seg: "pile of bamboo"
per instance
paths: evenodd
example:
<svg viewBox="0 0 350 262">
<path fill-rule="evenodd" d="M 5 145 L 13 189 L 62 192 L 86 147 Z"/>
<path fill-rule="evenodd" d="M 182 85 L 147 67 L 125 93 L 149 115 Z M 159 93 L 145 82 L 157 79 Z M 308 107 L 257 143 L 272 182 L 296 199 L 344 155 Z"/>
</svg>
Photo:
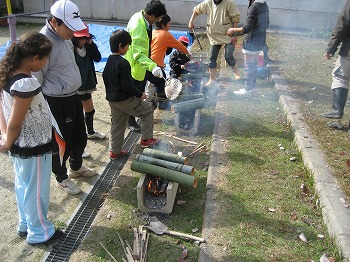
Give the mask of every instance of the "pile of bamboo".
<svg viewBox="0 0 350 262">
<path fill-rule="evenodd" d="M 198 182 L 198 178 L 194 176 L 194 167 L 186 165 L 189 161 L 187 157 L 185 157 L 165 152 L 158 150 L 146 148 L 143 152 L 143 155 L 138 154 L 131 164 L 131 170 L 134 171 L 166 179 L 170 181 L 189 186 L 196 187 Z"/>
<path fill-rule="evenodd" d="M 144 229 L 142 225 L 138 227 L 134 227 L 133 230 L 134 238 L 133 245 L 132 249 L 131 247 L 127 240 L 123 240 L 119 234 L 118 235 L 124 251 L 126 258 L 126 260 L 122 257 L 123 262 L 145 262 L 146 260 L 147 254 L 147 250 L 149 238 L 149 234 L 146 229 Z"/>
</svg>

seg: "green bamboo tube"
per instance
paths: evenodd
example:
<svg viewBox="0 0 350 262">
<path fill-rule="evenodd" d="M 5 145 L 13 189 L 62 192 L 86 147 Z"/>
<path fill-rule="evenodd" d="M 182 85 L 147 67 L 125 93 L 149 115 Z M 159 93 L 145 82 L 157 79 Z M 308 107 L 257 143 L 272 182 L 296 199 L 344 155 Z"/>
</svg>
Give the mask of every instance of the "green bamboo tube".
<svg viewBox="0 0 350 262">
<path fill-rule="evenodd" d="M 166 160 L 172 162 L 174 162 L 187 165 L 189 163 L 189 159 L 186 157 L 181 156 L 174 154 L 158 150 L 154 149 L 146 148 L 143 151 L 143 155 L 149 156 L 154 158 Z"/>
<path fill-rule="evenodd" d="M 194 167 L 177 163 L 164 160 L 151 157 L 139 154 L 136 155 L 136 160 L 141 161 L 139 162 L 147 163 L 163 167 L 174 170 L 179 171 L 179 172 L 191 175 L 194 175 Z"/>
<path fill-rule="evenodd" d="M 176 99 L 176 101 L 179 102 L 191 100 L 201 98 L 205 97 L 204 96 L 201 92 L 200 94 L 195 94 L 179 95 Z"/>
<path fill-rule="evenodd" d="M 131 164 L 131 170 L 134 171 L 141 173 L 148 174 L 152 176 L 160 177 L 166 179 L 170 181 L 176 182 L 180 184 L 188 186 L 193 186 L 191 187 L 196 188 L 198 182 L 198 178 L 195 177 L 190 175 L 173 170 L 158 166 L 133 160 Z"/>
<path fill-rule="evenodd" d="M 173 113 L 177 113 L 183 111 L 194 110 L 201 109 L 205 107 L 205 99 L 203 98 L 197 98 L 199 99 L 194 99 L 187 101 L 179 102 L 172 104 L 171 109 L 171 110 Z"/>
</svg>

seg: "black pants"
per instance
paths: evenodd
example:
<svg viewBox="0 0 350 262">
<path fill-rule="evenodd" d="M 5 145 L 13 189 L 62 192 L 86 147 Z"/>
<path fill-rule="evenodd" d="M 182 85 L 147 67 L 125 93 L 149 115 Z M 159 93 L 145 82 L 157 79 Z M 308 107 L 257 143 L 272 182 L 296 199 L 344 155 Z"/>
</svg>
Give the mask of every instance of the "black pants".
<svg viewBox="0 0 350 262">
<path fill-rule="evenodd" d="M 69 158 L 70 167 L 74 170 L 78 170 L 82 165 L 82 155 L 87 143 L 87 138 L 84 120 L 83 108 L 79 96 L 77 94 L 67 97 L 54 97 L 46 96 L 49 105 L 53 116 L 57 123 L 59 130 L 54 130 L 53 135 L 54 144 L 52 164 L 52 170 L 55 175 L 58 182 L 62 182 L 64 179 L 68 178 L 67 173 L 66 161 Z"/>
</svg>

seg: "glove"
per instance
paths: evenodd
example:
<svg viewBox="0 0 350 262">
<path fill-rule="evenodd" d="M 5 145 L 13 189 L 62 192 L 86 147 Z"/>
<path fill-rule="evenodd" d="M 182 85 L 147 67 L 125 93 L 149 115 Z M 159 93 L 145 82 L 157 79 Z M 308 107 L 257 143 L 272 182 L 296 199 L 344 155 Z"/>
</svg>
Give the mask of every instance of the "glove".
<svg viewBox="0 0 350 262">
<path fill-rule="evenodd" d="M 163 78 L 163 72 L 161 68 L 157 66 L 152 69 L 152 73 L 154 76 L 159 78 Z"/>
</svg>

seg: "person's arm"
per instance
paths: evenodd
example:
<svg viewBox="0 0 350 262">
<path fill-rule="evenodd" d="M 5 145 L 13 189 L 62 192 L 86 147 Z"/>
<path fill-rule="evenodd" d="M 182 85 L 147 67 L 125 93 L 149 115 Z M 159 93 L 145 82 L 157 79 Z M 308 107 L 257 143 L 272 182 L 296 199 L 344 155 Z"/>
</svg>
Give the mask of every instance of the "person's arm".
<svg viewBox="0 0 350 262">
<path fill-rule="evenodd" d="M 90 38 L 87 42 L 86 46 L 87 46 L 92 60 L 95 62 L 100 62 L 101 60 L 101 54 L 99 50 L 98 49 L 97 45 L 93 42 L 92 38 Z"/>
<path fill-rule="evenodd" d="M 194 28 L 194 22 L 193 24 L 194 19 L 199 15 L 197 13 L 194 9 L 191 16 L 191 17 L 189 21 L 188 26 L 191 30 L 192 29 Z"/>
<path fill-rule="evenodd" d="M 187 49 L 182 43 L 175 39 L 175 37 L 169 32 L 167 32 L 168 36 L 168 42 L 167 47 L 169 47 L 174 48 L 178 50 L 182 53 L 188 54 L 190 52 Z"/>
<path fill-rule="evenodd" d="M 169 64 L 172 69 L 177 72 L 179 72 L 181 69 L 181 64 L 178 63 L 178 58 L 179 54 L 178 51 L 174 51 L 170 57 L 169 60 Z"/>
<path fill-rule="evenodd" d="M 136 97 L 143 99 L 144 93 L 142 92 L 134 86 L 133 81 L 131 75 L 131 69 L 130 65 L 128 61 L 124 59 L 120 64 L 119 68 L 121 72 L 121 84 L 124 91 L 124 92 Z"/>
<path fill-rule="evenodd" d="M 332 32 L 331 38 L 328 44 L 326 51 L 327 54 L 328 52 L 328 57 L 333 57 L 336 52 L 338 47 L 340 44 L 342 42 L 349 32 L 350 28 L 350 1 L 347 1 L 338 17 L 336 25 Z"/>
<path fill-rule="evenodd" d="M 14 144 L 18 137 L 21 131 L 22 125 L 24 121 L 25 117 L 32 102 L 33 98 L 34 97 L 26 98 L 21 98 L 15 95 L 10 117 L 8 123 L 7 127 L 6 136 L 5 148 L 8 149 Z"/>
<path fill-rule="evenodd" d="M 0 152 L 2 152 L 6 150 L 5 145 L 6 135 L 6 131 L 7 127 L 6 122 L 2 108 L 1 103 L 1 99 L 2 94 L 0 92 L 0 132 L 1 136 L 0 143 Z"/>
</svg>

